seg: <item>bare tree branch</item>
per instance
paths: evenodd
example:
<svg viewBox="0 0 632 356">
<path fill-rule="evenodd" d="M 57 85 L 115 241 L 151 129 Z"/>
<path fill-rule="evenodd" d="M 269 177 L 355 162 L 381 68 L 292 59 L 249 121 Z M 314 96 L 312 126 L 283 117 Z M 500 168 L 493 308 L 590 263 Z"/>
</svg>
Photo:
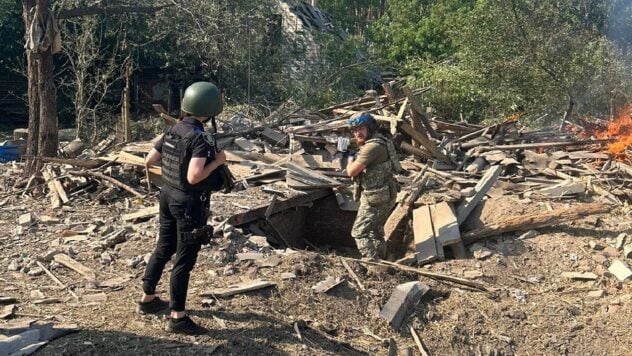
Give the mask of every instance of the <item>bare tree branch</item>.
<svg viewBox="0 0 632 356">
<path fill-rule="evenodd" d="M 75 17 L 94 15 L 100 14 L 107 15 L 130 13 L 142 13 L 149 14 L 154 13 L 168 7 L 173 5 L 163 5 L 155 7 L 133 6 L 124 6 L 102 7 L 95 6 L 70 9 L 61 9 L 57 15 L 57 19 L 67 19 Z"/>
</svg>

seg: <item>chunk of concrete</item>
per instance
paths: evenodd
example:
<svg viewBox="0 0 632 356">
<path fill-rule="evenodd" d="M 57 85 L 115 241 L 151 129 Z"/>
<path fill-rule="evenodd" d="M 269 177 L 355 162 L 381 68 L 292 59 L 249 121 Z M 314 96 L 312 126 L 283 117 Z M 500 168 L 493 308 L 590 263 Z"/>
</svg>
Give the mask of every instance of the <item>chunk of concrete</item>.
<svg viewBox="0 0 632 356">
<path fill-rule="evenodd" d="M 18 219 L 18 222 L 20 226 L 30 226 L 33 222 L 34 224 L 34 219 L 32 213 L 25 213 L 27 214 L 20 215 Z"/>
<path fill-rule="evenodd" d="M 608 270 L 611 274 L 615 276 L 615 278 L 621 282 L 623 282 L 632 277 L 632 270 L 623 262 L 619 260 L 615 260 L 611 265 Z"/>
<path fill-rule="evenodd" d="M 605 291 L 603 290 L 594 290 L 596 291 L 592 291 L 587 294 L 587 297 L 591 299 L 599 299 L 605 296 Z"/>
<path fill-rule="evenodd" d="M 395 288 L 391 296 L 380 312 L 380 316 L 391 324 L 394 328 L 399 329 L 403 323 L 411 308 L 415 306 L 426 292 L 427 293 L 431 288 L 417 281 L 401 284 Z"/>
</svg>

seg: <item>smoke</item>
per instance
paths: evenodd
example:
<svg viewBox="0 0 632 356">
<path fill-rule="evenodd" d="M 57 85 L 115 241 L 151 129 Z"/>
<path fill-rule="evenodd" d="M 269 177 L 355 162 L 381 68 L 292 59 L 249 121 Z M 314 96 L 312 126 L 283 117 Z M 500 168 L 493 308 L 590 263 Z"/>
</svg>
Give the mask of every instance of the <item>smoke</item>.
<svg viewBox="0 0 632 356">
<path fill-rule="evenodd" d="M 625 56 L 628 63 L 632 63 L 632 0 L 612 0 L 612 9 L 608 19 L 608 25 L 607 36 L 622 52 Z"/>
</svg>

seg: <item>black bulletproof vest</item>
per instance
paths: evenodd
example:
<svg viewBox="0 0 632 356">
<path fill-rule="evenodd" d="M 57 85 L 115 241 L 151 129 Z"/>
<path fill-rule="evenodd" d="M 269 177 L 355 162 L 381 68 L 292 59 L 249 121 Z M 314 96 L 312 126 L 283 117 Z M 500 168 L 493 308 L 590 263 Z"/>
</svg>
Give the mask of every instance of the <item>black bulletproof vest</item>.
<svg viewBox="0 0 632 356">
<path fill-rule="evenodd" d="M 211 174 L 201 182 L 193 185 L 188 182 L 187 177 L 187 171 L 192 155 L 193 149 L 199 141 L 204 139 L 202 131 L 194 129 L 182 137 L 168 129 L 165 134 L 162 149 L 162 176 L 165 183 L 173 188 L 185 191 L 203 192 L 211 190 L 218 190 L 221 185 L 221 181 L 218 182 L 218 176 L 215 174 Z"/>
</svg>

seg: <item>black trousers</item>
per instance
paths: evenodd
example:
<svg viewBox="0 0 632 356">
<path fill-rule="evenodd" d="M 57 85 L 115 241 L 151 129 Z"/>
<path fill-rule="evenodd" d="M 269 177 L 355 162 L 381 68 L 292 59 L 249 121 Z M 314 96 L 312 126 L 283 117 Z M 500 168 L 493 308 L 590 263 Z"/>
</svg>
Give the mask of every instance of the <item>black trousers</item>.
<svg viewBox="0 0 632 356">
<path fill-rule="evenodd" d="M 174 311 L 184 311 L 190 274 L 196 262 L 201 246 L 200 242 L 194 241 L 182 242 L 182 233 L 190 232 L 194 229 L 206 225 L 208 216 L 207 212 L 210 204 L 209 195 L 196 192 L 185 192 L 165 185 L 161 192 L 159 213 L 160 223 L 159 238 L 155 249 L 147 265 L 143 279 L 143 293 L 150 295 L 155 294 L 155 290 L 166 264 L 175 252 L 176 256 L 170 279 L 170 308 Z"/>
</svg>

